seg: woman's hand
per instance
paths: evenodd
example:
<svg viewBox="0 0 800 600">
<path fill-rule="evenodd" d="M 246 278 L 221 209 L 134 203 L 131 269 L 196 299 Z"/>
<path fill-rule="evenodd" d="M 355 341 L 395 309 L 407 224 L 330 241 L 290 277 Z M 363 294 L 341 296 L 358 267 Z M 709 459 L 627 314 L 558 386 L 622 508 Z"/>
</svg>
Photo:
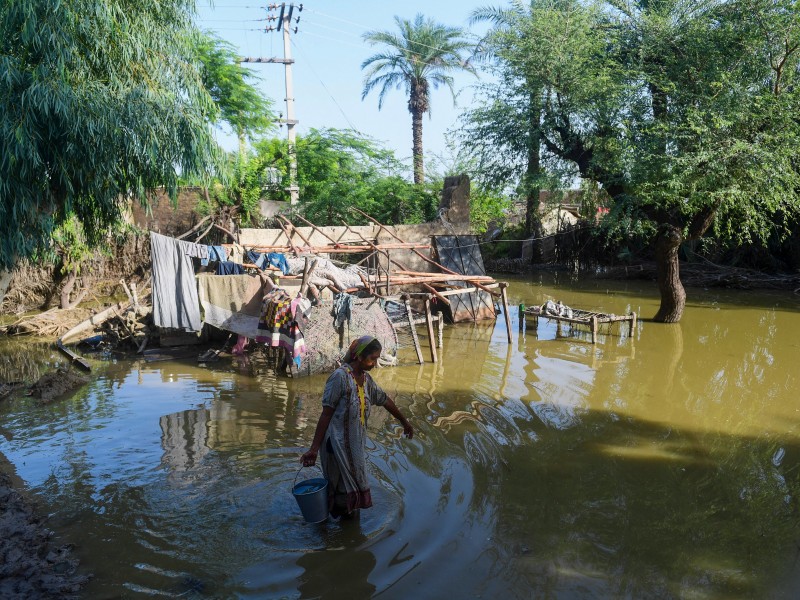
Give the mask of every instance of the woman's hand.
<svg viewBox="0 0 800 600">
<path fill-rule="evenodd" d="M 317 457 L 318 452 L 310 449 L 301 456 L 301 461 L 304 467 L 310 467 L 315 465 Z"/>
</svg>

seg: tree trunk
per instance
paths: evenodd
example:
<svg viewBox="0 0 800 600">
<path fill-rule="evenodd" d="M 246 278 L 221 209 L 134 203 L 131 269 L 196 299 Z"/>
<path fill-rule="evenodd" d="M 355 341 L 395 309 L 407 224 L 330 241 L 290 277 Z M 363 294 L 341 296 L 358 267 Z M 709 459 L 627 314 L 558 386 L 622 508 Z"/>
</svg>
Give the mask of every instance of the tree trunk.
<svg viewBox="0 0 800 600">
<path fill-rule="evenodd" d="M 423 113 L 420 110 L 416 109 L 412 111 L 412 131 L 413 143 L 412 154 L 413 158 L 414 180 L 414 184 L 422 184 L 424 180 L 423 143 L 422 134 L 423 129 L 422 122 Z"/>
<path fill-rule="evenodd" d="M 669 225 L 663 225 L 656 238 L 656 260 L 658 285 L 661 296 L 661 305 L 653 319 L 658 322 L 669 323 L 677 323 L 680 319 L 686 304 L 686 292 L 680 280 L 678 255 L 678 251 L 683 239 L 680 228 Z"/>
<path fill-rule="evenodd" d="M 538 216 L 540 197 L 540 186 L 538 182 L 540 171 L 541 117 L 542 113 L 541 98 L 542 94 L 538 90 L 530 95 L 529 136 L 529 142 L 526 173 L 527 184 L 525 232 L 527 236 L 531 236 L 534 232 L 539 221 Z"/>
<path fill-rule="evenodd" d="M 12 273 L 10 269 L 0 269 L 0 305 L 1 305 L 9 289 L 12 277 Z"/>
<path fill-rule="evenodd" d="M 75 285 L 77 281 L 77 275 L 73 270 L 68 274 L 60 295 L 60 307 L 65 310 L 73 308 L 81 302 L 88 290 L 86 289 L 81 290 L 74 300 L 70 303 L 70 297 Z"/>
</svg>

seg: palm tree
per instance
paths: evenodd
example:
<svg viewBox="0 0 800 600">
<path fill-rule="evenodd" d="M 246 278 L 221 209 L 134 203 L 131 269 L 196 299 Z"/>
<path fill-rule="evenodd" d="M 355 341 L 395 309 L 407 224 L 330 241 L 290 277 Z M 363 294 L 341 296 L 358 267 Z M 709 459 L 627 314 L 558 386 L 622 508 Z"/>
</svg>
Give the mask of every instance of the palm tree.
<svg viewBox="0 0 800 600">
<path fill-rule="evenodd" d="M 395 16 L 395 22 L 400 30 L 399 34 L 386 31 L 371 31 L 364 34 L 364 39 L 372 45 L 385 45 L 385 50 L 368 58 L 362 63 L 361 68 L 366 70 L 362 100 L 375 88 L 379 88 L 379 109 L 388 90 L 404 88 L 408 95 L 408 109 L 412 116 L 414 182 L 419 185 L 424 179 L 422 132 L 422 116 L 430 111 L 429 93 L 431 84 L 435 90 L 441 85 L 447 86 L 455 98 L 452 73 L 460 69 L 475 74 L 473 67 L 462 57 L 462 53 L 468 53 L 473 47 L 462 29 L 444 26 L 417 14 L 413 22 Z"/>
</svg>

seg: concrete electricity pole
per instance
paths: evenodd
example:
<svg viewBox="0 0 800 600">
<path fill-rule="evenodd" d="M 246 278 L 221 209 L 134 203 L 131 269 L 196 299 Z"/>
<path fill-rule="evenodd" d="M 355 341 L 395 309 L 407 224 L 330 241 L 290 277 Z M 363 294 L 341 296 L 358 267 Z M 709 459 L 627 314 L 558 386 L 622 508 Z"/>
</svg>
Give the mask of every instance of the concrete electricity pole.
<svg viewBox="0 0 800 600">
<path fill-rule="evenodd" d="M 271 15 L 267 17 L 268 21 L 277 21 L 277 26 L 267 26 L 264 32 L 283 31 L 284 58 L 242 58 L 240 62 L 251 63 L 274 63 L 283 64 L 285 68 L 286 118 L 279 121 L 287 125 L 287 137 L 289 161 L 289 184 L 290 202 L 293 207 L 299 200 L 299 189 L 297 179 L 296 140 L 296 133 L 295 128 L 299 121 L 295 119 L 292 68 L 294 61 L 291 57 L 291 32 L 292 14 L 296 5 L 283 3 L 279 5 L 274 3 L 267 6 L 269 12 L 280 9 L 279 16 Z M 304 5 L 299 3 L 298 12 L 302 11 Z M 298 33 L 296 25 L 293 33 Z M 299 21 L 298 15 L 295 22 Z"/>
<path fill-rule="evenodd" d="M 283 32 L 283 38 L 285 66 L 285 82 L 287 119 L 286 117 L 288 149 L 290 168 L 289 177 L 290 181 L 289 190 L 292 207 L 299 201 L 299 188 L 297 182 L 296 139 L 295 128 L 298 122 L 295 118 L 294 109 L 292 66 L 290 37 L 291 19 L 294 5 L 290 3 L 288 13 L 285 15 L 285 5 L 281 4 L 281 20 Z M 281 23 L 277 28 L 281 30 Z"/>
</svg>

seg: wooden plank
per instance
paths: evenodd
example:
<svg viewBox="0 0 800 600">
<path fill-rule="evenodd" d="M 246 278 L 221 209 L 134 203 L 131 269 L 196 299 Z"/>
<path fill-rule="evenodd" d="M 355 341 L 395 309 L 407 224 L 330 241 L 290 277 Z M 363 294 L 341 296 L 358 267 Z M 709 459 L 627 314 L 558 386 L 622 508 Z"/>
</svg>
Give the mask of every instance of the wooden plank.
<svg viewBox="0 0 800 600">
<path fill-rule="evenodd" d="M 425 312 L 426 310 L 425 319 L 429 340 L 431 359 L 433 363 L 437 363 L 438 359 L 436 349 L 436 343 L 434 337 L 434 331 L 433 327 L 430 303 L 430 296 L 425 301 Z"/>
<path fill-rule="evenodd" d="M 64 343 L 68 344 L 73 342 L 67 340 L 72 340 L 82 333 L 92 330 L 110 318 L 114 316 L 117 311 L 125 311 L 131 304 L 121 302 L 105 309 L 80 323 L 65 333 L 60 339 L 60 343 Z"/>
<path fill-rule="evenodd" d="M 455 289 L 444 291 L 440 291 L 438 295 L 445 296 L 449 296 L 467 293 L 470 293 L 479 291 L 478 288 L 472 287 L 464 288 Z M 499 287 L 499 283 L 493 283 L 485 286 L 486 288 L 493 289 Z"/>
</svg>

